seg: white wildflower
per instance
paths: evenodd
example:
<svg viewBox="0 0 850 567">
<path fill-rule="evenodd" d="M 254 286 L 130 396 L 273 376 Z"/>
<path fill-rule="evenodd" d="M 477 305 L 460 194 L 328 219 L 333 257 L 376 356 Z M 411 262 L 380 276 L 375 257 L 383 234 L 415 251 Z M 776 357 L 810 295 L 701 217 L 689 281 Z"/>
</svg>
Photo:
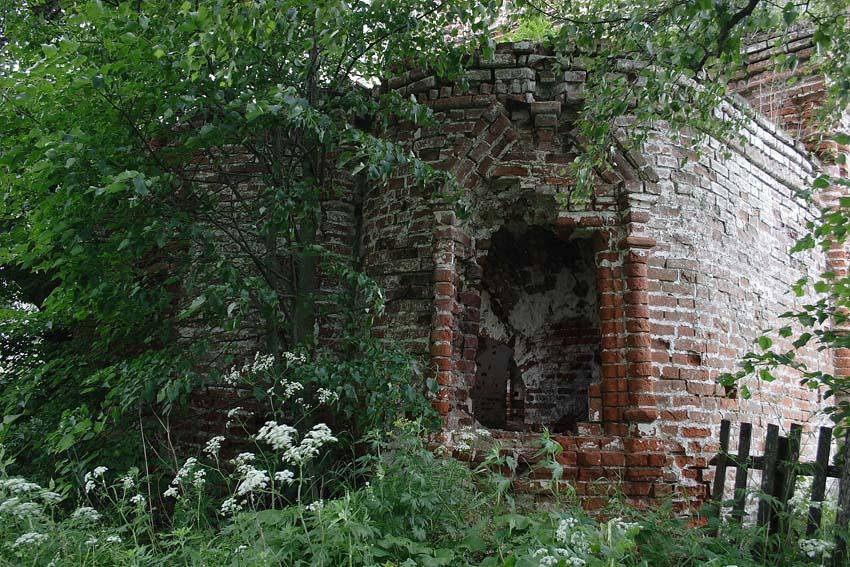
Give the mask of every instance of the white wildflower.
<svg viewBox="0 0 850 567">
<path fill-rule="evenodd" d="M 13 548 L 25 546 L 39 545 L 48 539 L 47 533 L 45 534 L 34 532 L 28 532 L 18 537 L 12 545 Z"/>
<path fill-rule="evenodd" d="M 262 372 L 268 370 L 272 368 L 274 364 L 274 355 L 261 355 L 259 352 L 255 354 L 254 360 L 248 370 L 252 373 L 257 373 Z"/>
<path fill-rule="evenodd" d="M 124 476 L 121 480 L 122 486 L 125 491 L 129 491 L 135 487 L 135 479 L 129 474 Z"/>
<path fill-rule="evenodd" d="M 207 454 L 212 457 L 217 459 L 221 448 L 222 443 L 226 438 L 223 436 L 215 436 L 209 440 L 203 450 Z"/>
<path fill-rule="evenodd" d="M 63 499 L 62 495 L 52 491 L 43 491 L 40 495 L 45 503 L 57 503 Z"/>
<path fill-rule="evenodd" d="M 93 546 L 98 544 L 98 539 L 94 536 L 90 536 L 86 541 L 85 543 L 90 546 Z"/>
<path fill-rule="evenodd" d="M 178 488 L 175 486 L 170 486 L 168 489 L 163 492 L 163 497 L 167 498 L 172 497 L 176 499 L 179 499 L 180 495 L 179 496 Z"/>
<path fill-rule="evenodd" d="M 241 407 L 237 407 L 230 409 L 227 413 L 227 418 L 229 419 L 233 419 L 231 418 L 242 416 L 246 414 L 245 410 L 240 406 Z"/>
<path fill-rule="evenodd" d="M 41 517 L 42 513 L 41 506 L 33 502 L 22 500 L 18 497 L 13 497 L 0 502 L 0 515 L 10 515 L 22 520 L 29 520 Z"/>
<path fill-rule="evenodd" d="M 233 459 L 231 459 L 230 463 L 234 465 L 238 468 L 242 467 L 248 463 L 253 462 L 256 458 L 254 453 L 244 452 L 239 454 Z"/>
<path fill-rule="evenodd" d="M 310 512 L 314 512 L 318 513 L 323 509 L 324 505 L 323 500 L 319 499 L 310 504 L 309 504 L 304 508 Z"/>
<path fill-rule="evenodd" d="M 243 552 L 248 549 L 248 546 L 244 544 L 237 546 L 234 551 L 234 553 L 239 554 Z"/>
<path fill-rule="evenodd" d="M 189 476 L 193 469 L 197 466 L 198 462 L 196 458 L 193 457 L 189 457 L 180 468 L 171 484 L 175 484 L 181 481 Z"/>
<path fill-rule="evenodd" d="M 265 425 L 261 427 L 256 437 L 258 441 L 263 441 L 269 444 L 276 450 L 285 450 L 291 447 L 294 439 L 297 435 L 297 430 L 290 426 L 283 424 L 278 424 L 273 421 L 268 421 Z"/>
<path fill-rule="evenodd" d="M 135 505 L 141 505 L 145 504 L 146 500 L 144 496 L 140 494 L 137 494 L 130 498 L 130 502 Z"/>
<path fill-rule="evenodd" d="M 562 543 L 566 544 L 569 540 L 569 535 L 572 530 L 578 525 L 578 521 L 574 518 L 568 518 L 560 520 L 556 533 L 556 540 Z"/>
<path fill-rule="evenodd" d="M 284 470 L 275 473 L 274 477 L 276 481 L 281 482 L 288 484 L 292 484 L 294 481 L 294 473 L 289 470 Z"/>
<path fill-rule="evenodd" d="M 238 368 L 234 366 L 234 367 L 223 376 L 223 381 L 228 385 L 232 386 L 236 386 L 241 380 L 241 374 Z"/>
<path fill-rule="evenodd" d="M 86 473 L 84 476 L 84 489 L 86 493 L 91 492 L 95 488 L 96 484 L 96 479 L 102 478 L 104 474 L 108 471 L 108 468 L 104 466 L 100 466 L 95 468 L 92 472 Z"/>
<path fill-rule="evenodd" d="M 225 515 L 232 515 L 238 512 L 242 509 L 242 505 L 236 499 L 231 497 L 224 500 L 221 507 L 221 513 Z"/>
<path fill-rule="evenodd" d="M 810 558 L 814 558 L 822 555 L 825 558 L 830 558 L 834 549 L 835 543 L 831 541 L 816 539 L 803 539 L 799 541 L 799 546 L 802 552 Z"/>
<path fill-rule="evenodd" d="M 296 382 L 282 379 L 280 383 L 281 391 L 281 397 L 287 400 L 293 397 L 294 395 L 303 390 L 303 384 Z M 303 404 L 303 399 L 299 398 L 296 401 L 296 403 Z"/>
<path fill-rule="evenodd" d="M 41 490 L 41 486 L 22 478 L 10 478 L 0 480 L 0 488 L 14 494 L 21 494 Z"/>
<path fill-rule="evenodd" d="M 303 353 L 298 353 L 284 352 L 283 356 L 286 361 L 288 366 L 297 366 L 305 364 L 307 361 L 307 356 Z"/>
<path fill-rule="evenodd" d="M 324 423 L 320 423 L 313 427 L 310 431 L 306 433 L 300 444 L 296 447 L 289 448 L 284 454 L 283 459 L 286 462 L 291 462 L 297 464 L 302 464 L 308 461 L 317 455 L 322 446 L 328 443 L 336 442 L 337 438 L 333 436 L 328 426 Z"/>
<path fill-rule="evenodd" d="M 98 521 L 101 519 L 101 515 L 96 509 L 87 506 L 83 506 L 78 508 L 73 512 L 71 517 L 74 519 L 93 523 Z"/>
<path fill-rule="evenodd" d="M 338 401 L 339 397 L 337 393 L 328 389 L 322 388 L 317 389 L 317 395 L 319 403 L 324 404 L 334 403 Z"/>
<path fill-rule="evenodd" d="M 635 530 L 639 530 L 641 528 L 640 524 L 633 522 L 628 522 L 619 517 L 612 519 L 609 523 L 623 532 L 627 532 Z"/>
<path fill-rule="evenodd" d="M 242 479 L 236 490 L 238 495 L 243 496 L 265 488 L 268 486 L 269 478 L 267 471 L 254 468 L 253 466 L 246 466 Z"/>
</svg>

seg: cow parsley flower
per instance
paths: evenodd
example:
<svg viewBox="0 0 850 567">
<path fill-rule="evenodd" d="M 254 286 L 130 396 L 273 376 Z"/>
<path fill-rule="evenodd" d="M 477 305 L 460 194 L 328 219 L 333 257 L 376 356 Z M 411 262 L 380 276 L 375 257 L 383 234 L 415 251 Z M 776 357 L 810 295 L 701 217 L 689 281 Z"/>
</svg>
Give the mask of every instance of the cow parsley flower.
<svg viewBox="0 0 850 567">
<path fill-rule="evenodd" d="M 146 500 L 144 496 L 140 494 L 137 494 L 130 498 L 130 502 L 135 505 L 141 505 L 145 504 Z"/>
<path fill-rule="evenodd" d="M 324 404 L 334 403 L 338 401 L 339 395 L 335 392 L 328 389 L 322 388 L 317 389 L 317 395 L 319 403 Z"/>
<path fill-rule="evenodd" d="M 798 544 L 802 552 L 810 558 L 814 558 L 822 555 L 825 558 L 830 558 L 835 547 L 835 543 L 831 541 L 816 539 L 801 539 Z"/>
<path fill-rule="evenodd" d="M 323 423 L 319 423 L 307 432 L 299 445 L 290 448 L 284 453 L 283 460 L 289 462 L 300 465 L 308 461 L 317 455 L 322 446 L 328 443 L 336 442 L 337 438 L 333 436 L 328 426 Z"/>
<path fill-rule="evenodd" d="M 288 484 L 292 484 L 294 481 L 294 473 L 289 470 L 282 470 L 284 471 L 279 471 L 275 473 L 274 477 L 276 481 L 281 482 Z"/>
<path fill-rule="evenodd" d="M 236 466 L 237 469 L 245 464 L 253 462 L 257 457 L 254 453 L 240 453 L 230 460 L 230 463 Z"/>
<path fill-rule="evenodd" d="M 320 512 L 323 508 L 324 504 L 323 500 L 319 499 L 304 507 L 307 511 L 316 513 Z"/>
<path fill-rule="evenodd" d="M 10 478 L 6 479 L 0 479 L 0 488 L 14 494 L 21 494 L 41 490 L 41 486 L 22 478 Z"/>
<path fill-rule="evenodd" d="M 128 474 L 121 478 L 122 487 L 125 491 L 129 491 L 135 487 L 135 480 L 132 475 Z"/>
<path fill-rule="evenodd" d="M 235 492 L 241 497 L 259 490 L 264 489 L 268 486 L 269 478 L 267 471 L 254 468 L 253 466 L 248 465 L 245 469 L 242 479 Z"/>
<path fill-rule="evenodd" d="M 95 488 L 96 484 L 96 479 L 102 478 L 104 474 L 108 471 L 108 468 L 104 466 L 100 466 L 95 468 L 92 472 L 86 473 L 84 476 L 84 489 L 86 493 L 90 492 Z"/>
<path fill-rule="evenodd" d="M 76 509 L 72 514 L 72 519 L 93 523 L 98 521 L 101 519 L 101 515 L 96 509 L 87 506 L 83 506 Z"/>
<path fill-rule="evenodd" d="M 221 506 L 221 513 L 225 515 L 232 515 L 242 510 L 242 504 L 237 501 L 236 498 L 231 497 L 224 500 Z"/>
<path fill-rule="evenodd" d="M 118 544 L 122 542 L 122 538 L 118 535 L 116 534 L 115 534 L 107 536 L 104 540 L 107 544 L 108 543 Z"/>
<path fill-rule="evenodd" d="M 298 353 L 284 352 L 283 356 L 286 361 L 288 366 L 291 367 L 303 365 L 307 362 L 307 356 L 303 353 Z"/>
<path fill-rule="evenodd" d="M 172 497 L 176 499 L 179 499 L 180 497 L 177 486 L 171 486 L 163 492 L 163 497 L 167 498 Z"/>
<path fill-rule="evenodd" d="M 63 499 L 62 495 L 52 491 L 45 491 L 39 494 L 44 502 L 50 504 L 59 502 Z"/>
<path fill-rule="evenodd" d="M 578 521 L 574 518 L 560 519 L 556 534 L 556 540 L 561 543 L 568 544 L 570 531 L 578 525 Z"/>
<path fill-rule="evenodd" d="M 203 451 L 210 456 L 214 458 L 218 458 L 218 455 L 221 448 L 222 443 L 226 438 L 223 436 L 215 436 L 208 441 L 205 446 Z"/>
<path fill-rule="evenodd" d="M 297 435 L 297 430 L 290 426 L 283 424 L 278 424 L 273 421 L 268 421 L 261 428 L 256 436 L 257 440 L 266 442 L 276 450 L 285 450 L 291 447 L 294 439 Z"/>
<path fill-rule="evenodd" d="M 18 497 L 12 497 L 0 502 L 0 515 L 10 515 L 15 517 L 20 520 L 30 520 L 38 518 L 42 516 L 42 510 L 40 505 L 30 501 L 22 500 Z"/>
<path fill-rule="evenodd" d="M 16 548 L 24 546 L 33 546 L 41 544 L 48 539 L 47 534 L 33 532 L 29 532 L 23 534 L 15 540 L 11 547 Z"/>
</svg>

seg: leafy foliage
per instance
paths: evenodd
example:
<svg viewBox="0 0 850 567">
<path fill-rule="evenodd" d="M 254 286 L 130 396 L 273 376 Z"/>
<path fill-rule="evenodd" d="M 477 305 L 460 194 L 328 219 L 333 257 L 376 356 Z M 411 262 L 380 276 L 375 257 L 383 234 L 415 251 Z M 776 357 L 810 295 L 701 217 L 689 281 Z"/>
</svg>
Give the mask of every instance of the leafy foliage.
<svg viewBox="0 0 850 567">
<path fill-rule="evenodd" d="M 0 335 L 15 351 L 15 363 L 4 367 L 0 397 L 6 413 L 27 421 L 42 434 L 16 438 L 25 445 L 40 444 L 36 457 L 50 461 L 74 448 L 88 453 L 109 434 L 131 431 L 142 417 L 172 410 L 244 352 L 245 337 L 275 357 L 278 366 L 286 348 L 315 348 L 316 317 L 335 308 L 355 338 L 382 308 L 383 297 L 359 271 L 356 258 L 328 250 L 318 238 L 326 198 L 346 192 L 355 201 L 399 168 L 408 168 L 424 184 L 451 189 L 451 180 L 359 124 L 398 115 L 425 122 L 429 113 L 398 96 L 372 97 L 368 85 L 393 64 L 428 64 L 447 74 L 457 67 L 470 46 L 450 43 L 446 29 L 481 29 L 493 7 L 473 2 L 434 3 L 420 0 L 397 2 L 116 2 L 91 1 L 63 3 L 61 10 L 42 11 L 26 4 L 2 10 L 4 45 L 0 62 L 0 261 L 5 295 L 17 294 L 16 304 L 5 300 Z M 318 271 L 337 272 L 350 287 L 336 302 L 319 303 Z M 342 167 L 358 172 L 354 187 L 337 181 Z M 327 373 L 333 377 L 362 373 L 353 367 Z"/>
</svg>

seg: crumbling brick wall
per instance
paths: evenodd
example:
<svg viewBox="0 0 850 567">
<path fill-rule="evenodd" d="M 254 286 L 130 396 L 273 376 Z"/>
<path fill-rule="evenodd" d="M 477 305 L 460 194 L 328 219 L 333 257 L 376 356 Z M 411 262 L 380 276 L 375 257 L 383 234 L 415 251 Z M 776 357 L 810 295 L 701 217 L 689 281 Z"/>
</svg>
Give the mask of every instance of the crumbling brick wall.
<svg viewBox="0 0 850 567">
<path fill-rule="evenodd" d="M 582 102 L 584 70 L 559 68 L 553 53 L 521 43 L 501 45 L 491 60 L 477 59 L 461 81 L 449 82 L 419 71 L 392 78 L 385 86 L 433 107 L 438 127 L 426 129 L 403 123 L 394 125 L 396 137 L 428 161 L 455 174 L 465 188 L 471 215 L 461 220 L 448 205 L 433 199 L 414 199 L 407 179 L 395 180 L 386 192 L 373 195 L 368 220 L 367 266 L 387 286 L 391 305 L 384 328 L 428 353 L 441 390 L 434 406 L 444 415 L 447 431 L 488 422 L 502 425 L 493 434 L 531 459 L 535 430 L 544 426 L 562 432 L 564 474 L 594 506 L 596 478 L 618 479 L 627 495 L 638 500 L 663 496 L 677 489 L 699 499 L 711 478 L 706 461 L 715 451 L 720 418 L 753 421 L 757 432 L 768 423 L 811 422 L 811 411 L 819 407 L 821 392 L 801 387 L 792 373 L 780 374 L 775 382 L 753 385 L 753 399 L 745 400 L 717 387 L 719 373 L 732 371 L 763 330 L 784 324 L 777 316 L 802 304 L 789 290 L 801 276 L 817 276 L 828 264 L 823 253 L 791 256 L 788 251 L 816 214 L 815 207 L 795 195 L 816 176 L 818 165 L 796 141 L 765 119 L 750 120 L 745 133 L 747 143 L 727 148 L 712 139 L 698 156 L 681 137 L 660 131 L 640 155 L 619 154 L 616 174 L 600 178 L 589 201 L 575 201 L 568 166 L 580 151 L 569 134 Z M 591 321 L 575 302 L 544 300 L 560 270 L 532 257 L 531 250 L 542 253 L 541 234 L 550 234 L 555 248 L 585 250 L 593 268 L 595 315 Z M 526 302 L 525 316 L 533 317 L 535 301 L 546 304 L 534 324 L 545 330 L 537 352 L 561 360 L 562 375 L 536 381 L 527 365 L 528 337 L 504 332 L 505 307 Z M 577 363 L 587 378 L 579 381 L 563 354 L 572 342 L 589 344 L 592 355 Z M 806 351 L 800 355 L 815 368 L 832 371 L 833 353 Z M 501 277 L 500 305 L 494 308 L 492 270 L 501 263 L 514 278 Z M 513 251 L 524 255 L 523 261 L 504 259 L 504 231 L 511 233 Z M 496 357 L 486 358 L 500 343 L 504 348 Z M 502 374 L 492 378 L 497 362 Z"/>
</svg>

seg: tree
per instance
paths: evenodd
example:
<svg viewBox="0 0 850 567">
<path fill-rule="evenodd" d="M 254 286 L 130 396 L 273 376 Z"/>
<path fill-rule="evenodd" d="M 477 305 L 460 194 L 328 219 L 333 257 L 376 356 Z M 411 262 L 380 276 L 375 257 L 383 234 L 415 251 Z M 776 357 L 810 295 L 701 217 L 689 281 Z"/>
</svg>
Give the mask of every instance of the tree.
<svg viewBox="0 0 850 567">
<path fill-rule="evenodd" d="M 364 120 L 381 122 L 393 114 L 423 122 L 429 115 L 419 106 L 393 96 L 373 97 L 369 86 L 391 65 L 433 65 L 450 74 L 470 50 L 470 43 L 452 43 L 449 28 L 479 30 L 486 26 L 493 7 L 474 2 L 388 1 L 372 2 L 216 1 L 63 2 L 61 11 L 28 4 L 6 9 L 2 19 L 6 44 L 0 62 L 0 224 L 0 260 L 3 276 L 36 310 L 6 312 L 0 334 L 28 345 L 1 388 L 6 412 L 46 423 L 49 450 L 60 453 L 104 433 L 123 429 L 153 408 L 168 410 L 230 362 L 208 354 L 233 352 L 246 336 L 279 359 L 284 349 L 313 348 L 318 264 L 352 283 L 343 303 L 380 310 L 382 297 L 359 271 L 354 258 L 331 253 L 316 240 L 324 193 L 340 190 L 333 176 L 344 165 L 361 170 L 359 192 L 401 167 L 410 167 L 423 183 L 439 183 L 443 176 L 361 126 Z"/>
</svg>

